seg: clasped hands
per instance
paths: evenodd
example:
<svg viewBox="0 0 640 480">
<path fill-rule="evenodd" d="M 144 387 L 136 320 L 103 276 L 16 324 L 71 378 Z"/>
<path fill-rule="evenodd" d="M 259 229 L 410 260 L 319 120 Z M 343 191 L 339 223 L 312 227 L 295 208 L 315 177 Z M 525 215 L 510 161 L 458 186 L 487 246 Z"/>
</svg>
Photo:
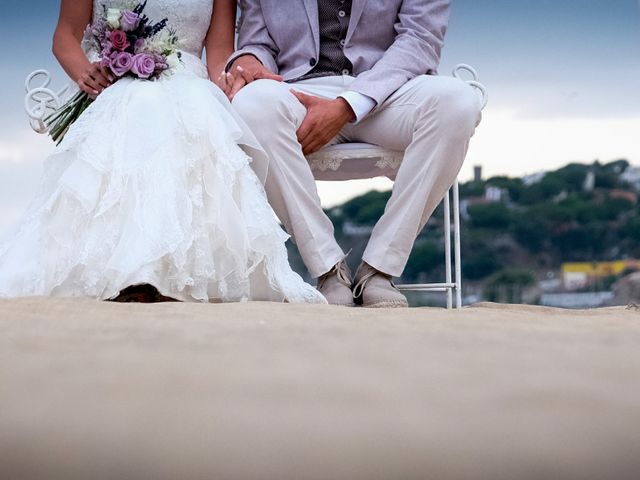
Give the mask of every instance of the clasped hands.
<svg viewBox="0 0 640 480">
<path fill-rule="evenodd" d="M 291 89 L 291 92 L 307 110 L 306 116 L 297 132 L 297 138 L 305 155 L 313 154 L 328 144 L 343 128 L 347 123 L 355 119 L 355 114 L 347 101 L 342 98 L 330 100 L 310 95 Z M 215 83 L 220 87 L 230 100 L 246 85 L 260 79 L 267 79 L 282 82 L 284 77 L 272 73 L 256 58 L 251 55 L 245 55 L 235 60 L 229 72 L 223 72 Z"/>
</svg>

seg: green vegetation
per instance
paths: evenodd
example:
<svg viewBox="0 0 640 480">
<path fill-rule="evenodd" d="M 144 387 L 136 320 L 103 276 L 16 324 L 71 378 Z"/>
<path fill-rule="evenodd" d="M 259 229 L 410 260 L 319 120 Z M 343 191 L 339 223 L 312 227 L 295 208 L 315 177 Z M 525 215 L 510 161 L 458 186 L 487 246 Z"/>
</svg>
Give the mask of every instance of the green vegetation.
<svg viewBox="0 0 640 480">
<path fill-rule="evenodd" d="M 504 269 L 490 277 L 485 285 L 484 293 L 486 300 L 494 302 L 505 303 L 523 303 L 523 295 L 526 288 L 533 286 L 536 282 L 536 277 L 531 271 L 520 269 Z"/>
<path fill-rule="evenodd" d="M 409 278 L 418 279 L 423 272 L 428 272 L 441 266 L 444 260 L 443 248 L 441 244 L 431 241 L 416 243 L 405 270 L 405 276 Z"/>
<path fill-rule="evenodd" d="M 373 224 L 379 219 L 383 212 L 386 204 L 391 196 L 391 192 L 371 191 L 363 195 L 355 198 L 345 203 L 341 208 L 343 215 L 353 223 L 362 225 Z"/>
</svg>

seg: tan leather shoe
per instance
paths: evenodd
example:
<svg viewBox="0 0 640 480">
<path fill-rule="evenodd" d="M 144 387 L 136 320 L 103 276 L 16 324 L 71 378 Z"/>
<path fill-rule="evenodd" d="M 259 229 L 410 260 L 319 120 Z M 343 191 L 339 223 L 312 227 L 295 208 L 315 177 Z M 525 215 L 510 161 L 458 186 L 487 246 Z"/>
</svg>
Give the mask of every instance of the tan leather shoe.
<svg viewBox="0 0 640 480">
<path fill-rule="evenodd" d="M 351 273 L 344 259 L 333 267 L 330 271 L 319 278 L 317 284 L 317 288 L 331 305 L 346 306 L 350 307 L 354 306 L 353 301 L 353 297 L 351 288 L 352 278 Z"/>
<path fill-rule="evenodd" d="M 408 303 L 406 298 L 393 284 L 391 276 L 385 274 L 372 267 L 363 261 L 356 272 L 353 294 L 355 303 L 366 308 L 408 308 Z"/>
</svg>

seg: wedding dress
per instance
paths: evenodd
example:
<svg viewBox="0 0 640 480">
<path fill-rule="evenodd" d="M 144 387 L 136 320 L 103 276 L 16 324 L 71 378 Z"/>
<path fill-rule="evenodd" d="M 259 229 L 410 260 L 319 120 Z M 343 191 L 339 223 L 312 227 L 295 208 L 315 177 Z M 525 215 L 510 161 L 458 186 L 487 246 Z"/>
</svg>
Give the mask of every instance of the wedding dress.
<svg viewBox="0 0 640 480">
<path fill-rule="evenodd" d="M 108 300 L 130 285 L 151 284 L 166 296 L 183 301 L 232 301 L 255 300 L 325 303 L 324 298 L 289 267 L 285 243 L 288 237 L 278 224 L 266 198 L 261 181 L 250 166 L 251 159 L 263 154 L 257 141 L 239 117 L 232 110 L 224 94 L 208 78 L 206 67 L 200 60 L 212 13 L 213 0 L 150 0 L 144 12 L 155 22 L 167 17 L 169 28 L 176 29 L 181 40 L 182 62 L 173 76 L 152 82 L 124 78 L 105 90 L 74 124 L 53 154 L 46 161 L 42 186 L 17 229 L 0 246 L 0 297 L 35 296 L 82 296 Z M 94 0 L 94 16 L 102 11 L 102 6 L 118 3 L 110 0 Z M 86 50 L 90 60 L 97 60 L 97 53 Z"/>
</svg>

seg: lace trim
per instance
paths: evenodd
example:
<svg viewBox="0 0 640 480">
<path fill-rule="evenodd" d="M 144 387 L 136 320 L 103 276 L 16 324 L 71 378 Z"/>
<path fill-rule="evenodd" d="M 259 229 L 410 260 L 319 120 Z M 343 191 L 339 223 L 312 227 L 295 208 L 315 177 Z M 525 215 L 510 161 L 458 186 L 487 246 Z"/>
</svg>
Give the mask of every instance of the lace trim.
<svg viewBox="0 0 640 480">
<path fill-rule="evenodd" d="M 318 171 L 325 172 L 329 170 L 334 171 L 338 171 L 342 166 L 343 162 L 351 160 L 362 159 L 371 161 L 375 161 L 375 167 L 382 169 L 388 169 L 397 170 L 402 162 L 403 153 L 373 147 L 369 149 L 349 149 L 341 150 L 337 148 L 326 151 L 321 151 L 309 157 L 309 161 L 312 171 Z"/>
</svg>

